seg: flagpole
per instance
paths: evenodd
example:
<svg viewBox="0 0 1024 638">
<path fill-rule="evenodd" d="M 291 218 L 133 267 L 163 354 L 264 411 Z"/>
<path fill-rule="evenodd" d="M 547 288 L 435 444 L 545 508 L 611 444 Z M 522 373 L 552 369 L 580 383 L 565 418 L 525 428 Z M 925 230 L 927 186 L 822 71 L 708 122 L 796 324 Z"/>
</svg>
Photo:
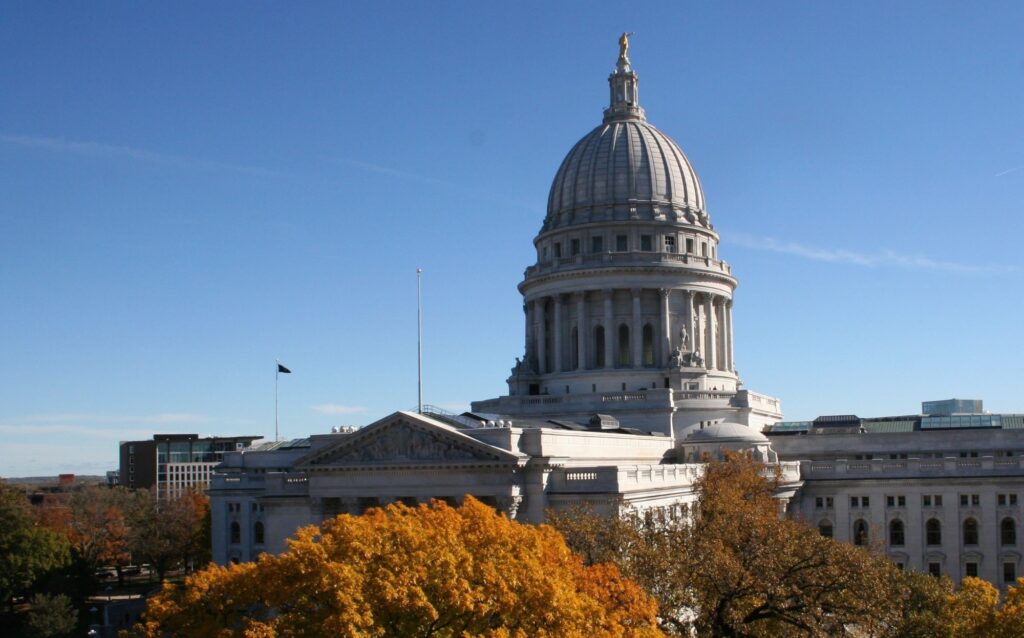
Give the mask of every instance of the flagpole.
<svg viewBox="0 0 1024 638">
<path fill-rule="evenodd" d="M 280 440 L 278 430 L 279 423 L 278 406 L 278 382 L 280 371 L 280 365 L 278 360 L 275 360 L 275 442 Z"/>
<path fill-rule="evenodd" d="M 417 333 L 418 358 L 417 362 L 418 368 L 418 413 L 422 414 L 423 410 L 422 369 L 422 295 L 421 290 L 422 268 L 417 268 Z"/>
</svg>

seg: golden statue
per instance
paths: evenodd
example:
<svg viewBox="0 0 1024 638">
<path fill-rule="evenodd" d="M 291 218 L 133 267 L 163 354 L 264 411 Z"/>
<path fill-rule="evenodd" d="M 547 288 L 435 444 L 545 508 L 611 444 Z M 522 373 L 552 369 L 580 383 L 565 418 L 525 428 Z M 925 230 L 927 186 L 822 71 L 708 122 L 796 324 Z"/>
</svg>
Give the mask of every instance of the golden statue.
<svg viewBox="0 0 1024 638">
<path fill-rule="evenodd" d="M 629 61 L 628 60 L 629 36 L 633 34 L 628 32 L 623 32 L 618 41 L 619 43 L 620 51 L 619 60 Z"/>
</svg>

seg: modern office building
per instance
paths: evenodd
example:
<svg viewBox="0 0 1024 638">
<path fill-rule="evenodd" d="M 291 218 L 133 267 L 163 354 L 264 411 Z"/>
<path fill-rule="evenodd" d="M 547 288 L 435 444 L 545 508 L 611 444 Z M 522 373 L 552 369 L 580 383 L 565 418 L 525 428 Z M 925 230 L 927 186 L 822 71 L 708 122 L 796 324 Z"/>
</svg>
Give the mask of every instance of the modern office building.
<svg viewBox="0 0 1024 638">
<path fill-rule="evenodd" d="M 130 441 L 121 442 L 119 448 L 119 468 L 116 479 L 120 485 L 132 488 L 154 489 L 161 498 L 179 496 L 186 488 L 204 489 L 208 486 L 212 469 L 223 460 L 225 453 L 239 451 L 247 448 L 261 436 L 201 437 L 197 434 L 155 434 L 152 440 Z"/>
</svg>

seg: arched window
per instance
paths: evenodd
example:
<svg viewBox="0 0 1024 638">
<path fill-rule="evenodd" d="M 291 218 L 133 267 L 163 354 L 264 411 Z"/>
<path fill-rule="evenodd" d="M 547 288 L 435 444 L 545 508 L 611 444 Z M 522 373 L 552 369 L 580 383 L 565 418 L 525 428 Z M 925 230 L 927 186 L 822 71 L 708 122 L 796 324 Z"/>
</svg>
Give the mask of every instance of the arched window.
<svg viewBox="0 0 1024 638">
<path fill-rule="evenodd" d="M 628 326 L 621 324 L 618 328 L 618 351 L 617 364 L 620 366 L 627 366 L 631 365 L 630 331 Z"/>
<path fill-rule="evenodd" d="M 827 520 L 823 520 L 819 522 L 818 527 L 819 533 L 823 536 L 829 538 L 833 538 L 833 526 L 831 522 Z"/>
<path fill-rule="evenodd" d="M 651 324 L 645 324 L 642 329 L 643 365 L 646 366 L 654 366 L 654 331 Z"/>
<path fill-rule="evenodd" d="M 940 521 L 934 518 L 930 518 L 926 523 L 926 544 L 932 546 L 937 545 L 941 545 L 942 541 L 941 538 L 942 534 Z"/>
<path fill-rule="evenodd" d="M 1012 546 L 1016 545 L 1016 527 L 1014 519 L 1007 517 L 1002 520 L 1000 526 L 1000 540 L 1002 545 L 1008 546 Z"/>
<path fill-rule="evenodd" d="M 892 546 L 903 546 L 905 543 L 905 534 L 904 525 L 901 520 L 896 519 L 891 521 L 889 527 L 889 544 Z"/>
<path fill-rule="evenodd" d="M 264 544 L 264 526 L 262 522 L 258 521 L 254 524 L 253 533 L 254 544 Z"/>
<path fill-rule="evenodd" d="M 867 545 L 869 541 L 869 537 L 868 524 L 862 519 L 857 519 L 853 525 L 853 538 L 854 544 L 860 546 Z"/>
<path fill-rule="evenodd" d="M 963 523 L 963 543 L 966 545 L 978 545 L 978 522 L 973 518 L 967 518 Z"/>
<path fill-rule="evenodd" d="M 594 345 L 595 349 L 594 354 L 595 367 L 601 368 L 605 366 L 605 331 L 603 326 L 599 325 L 594 327 Z"/>
<path fill-rule="evenodd" d="M 235 521 L 231 523 L 230 528 L 230 544 L 240 544 L 240 527 L 239 523 Z"/>
</svg>

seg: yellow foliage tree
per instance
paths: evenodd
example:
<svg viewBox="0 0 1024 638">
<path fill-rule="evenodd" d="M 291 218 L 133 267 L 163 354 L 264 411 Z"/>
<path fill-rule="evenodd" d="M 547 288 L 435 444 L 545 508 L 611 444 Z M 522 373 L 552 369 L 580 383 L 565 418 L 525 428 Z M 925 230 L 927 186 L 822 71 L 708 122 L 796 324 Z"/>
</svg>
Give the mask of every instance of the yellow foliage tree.
<svg viewBox="0 0 1024 638">
<path fill-rule="evenodd" d="M 151 600 L 143 621 L 132 634 L 139 637 L 252 638 L 338 636 L 348 638 L 390 637 L 487 638 L 653 638 L 662 635 L 656 625 L 657 603 L 610 565 L 585 566 L 553 528 L 521 525 L 505 518 L 469 496 L 457 510 L 439 502 L 412 508 L 397 503 L 359 516 L 342 515 L 323 524 L 300 529 L 286 552 L 278 556 L 262 555 L 258 562 L 228 567 L 213 566 L 186 579 L 183 587 L 168 585 Z"/>
<path fill-rule="evenodd" d="M 899 621 L 900 579 L 895 566 L 881 556 L 824 537 L 803 522 L 782 518 L 774 495 L 777 481 L 766 466 L 738 453 L 722 461 L 710 462 L 698 484 L 700 496 L 691 516 L 676 518 L 630 514 L 610 520 L 582 510 L 553 517 L 554 525 L 564 533 L 571 547 L 591 561 L 613 562 L 659 601 L 661 628 L 667 633 L 682 636 L 838 636 L 855 624 L 859 636 L 883 636 Z"/>
</svg>

